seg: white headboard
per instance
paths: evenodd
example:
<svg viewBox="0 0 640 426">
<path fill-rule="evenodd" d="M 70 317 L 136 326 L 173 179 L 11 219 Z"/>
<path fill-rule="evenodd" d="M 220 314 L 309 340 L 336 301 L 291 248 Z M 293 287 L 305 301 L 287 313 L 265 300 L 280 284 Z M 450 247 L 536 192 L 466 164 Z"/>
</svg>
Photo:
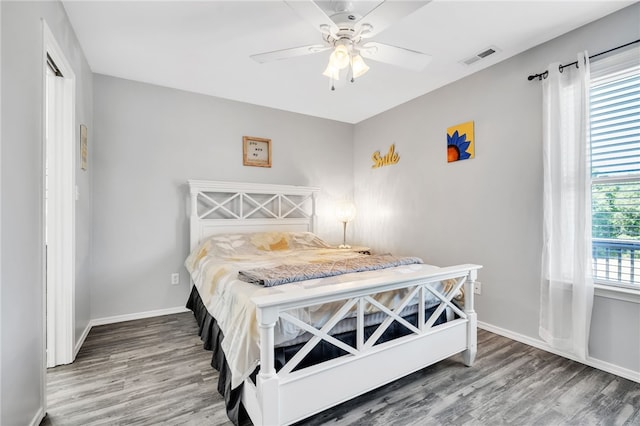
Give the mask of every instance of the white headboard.
<svg viewBox="0 0 640 426">
<path fill-rule="evenodd" d="M 192 251 L 204 238 L 216 234 L 279 231 L 307 231 L 316 232 L 316 198 L 320 188 L 284 185 L 193 180 L 188 180 L 190 192 L 190 246 Z"/>
</svg>

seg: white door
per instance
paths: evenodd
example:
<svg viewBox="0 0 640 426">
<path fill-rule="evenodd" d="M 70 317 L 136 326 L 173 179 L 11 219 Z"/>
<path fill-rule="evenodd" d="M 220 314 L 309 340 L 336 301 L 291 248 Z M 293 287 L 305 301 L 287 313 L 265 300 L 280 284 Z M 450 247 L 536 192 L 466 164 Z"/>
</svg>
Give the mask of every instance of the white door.
<svg viewBox="0 0 640 426">
<path fill-rule="evenodd" d="M 44 130 L 44 195 L 45 263 L 46 267 L 44 288 L 45 298 L 46 367 L 50 367 L 73 362 L 74 356 L 75 329 L 74 310 L 75 268 L 75 152 L 77 136 L 75 125 L 75 76 L 65 57 L 45 23 L 44 28 Z"/>
</svg>

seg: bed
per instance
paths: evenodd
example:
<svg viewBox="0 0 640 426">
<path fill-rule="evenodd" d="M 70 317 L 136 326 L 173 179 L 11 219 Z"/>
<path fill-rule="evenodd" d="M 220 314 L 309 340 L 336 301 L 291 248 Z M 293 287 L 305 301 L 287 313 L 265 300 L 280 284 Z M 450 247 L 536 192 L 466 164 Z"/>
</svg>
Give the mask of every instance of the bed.
<svg viewBox="0 0 640 426">
<path fill-rule="evenodd" d="M 382 254 L 374 256 L 331 247 L 315 235 L 318 188 L 280 185 L 189 180 L 191 253 L 184 263 L 192 276 L 192 288 L 187 307 L 193 311 L 199 325 L 205 348 L 213 351 L 212 366 L 220 371 L 218 390 L 224 395 L 229 416 L 236 424 L 243 409 L 255 425 L 291 424 L 458 353 L 465 365 L 472 366 L 476 353 L 476 314 L 473 308 L 473 285 L 481 266 L 472 264 L 438 267 L 422 263 L 417 259 Z M 317 275 L 318 266 L 333 265 L 329 275 Z M 334 274 L 335 265 L 347 265 L 344 273 Z M 314 265 L 313 274 L 308 273 L 308 265 Z"/>
</svg>

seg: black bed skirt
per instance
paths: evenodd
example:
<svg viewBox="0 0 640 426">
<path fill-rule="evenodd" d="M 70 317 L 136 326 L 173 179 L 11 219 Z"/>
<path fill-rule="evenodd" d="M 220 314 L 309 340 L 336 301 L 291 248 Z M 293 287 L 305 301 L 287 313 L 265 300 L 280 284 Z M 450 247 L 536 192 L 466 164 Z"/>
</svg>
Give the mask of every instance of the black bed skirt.
<svg viewBox="0 0 640 426">
<path fill-rule="evenodd" d="M 231 390 L 231 375 L 221 344 L 224 336 L 216 321 L 209 313 L 204 305 L 196 288 L 193 287 L 186 305 L 193 312 L 199 327 L 199 334 L 203 342 L 204 349 L 212 351 L 211 366 L 219 371 L 218 391 L 224 398 L 228 417 L 236 425 L 247 422 L 248 417 L 240 402 L 243 385 Z M 303 368 L 345 355 L 345 351 L 325 341 L 320 341 L 295 369 Z M 277 371 L 287 362 L 304 346 L 305 342 L 290 346 L 275 348 L 275 367 Z M 406 327 L 396 321 L 394 321 L 378 340 L 376 345 L 412 333 Z M 356 331 L 350 331 L 332 336 L 355 348 L 356 336 Z M 374 325 L 365 327 L 365 339 L 372 335 L 379 326 Z M 417 322 L 417 313 L 403 318 L 415 326 Z M 444 311 L 438 318 L 434 325 L 438 325 L 446 322 L 446 315 Z M 438 306 L 425 310 L 425 318 L 429 317 Z M 258 370 L 256 368 L 251 377 L 254 381 Z"/>
<path fill-rule="evenodd" d="M 199 334 L 203 343 L 203 348 L 212 352 L 211 366 L 219 372 L 219 376 L 217 388 L 218 392 L 224 397 L 227 414 L 230 420 L 236 425 L 249 418 L 241 406 L 240 402 L 243 384 L 232 390 L 231 387 L 231 373 L 226 362 L 226 358 L 221 346 L 224 335 L 218 325 L 216 320 L 210 315 L 202 301 L 200 296 L 196 288 L 192 287 L 191 293 L 187 302 L 186 307 L 193 312 L 199 328 Z"/>
</svg>

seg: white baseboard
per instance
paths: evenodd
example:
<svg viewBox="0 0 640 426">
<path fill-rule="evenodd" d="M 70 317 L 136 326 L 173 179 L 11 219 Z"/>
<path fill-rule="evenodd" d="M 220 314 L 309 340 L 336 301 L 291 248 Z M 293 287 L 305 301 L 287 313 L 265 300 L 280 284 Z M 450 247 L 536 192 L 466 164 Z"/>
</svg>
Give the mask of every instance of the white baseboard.
<svg viewBox="0 0 640 426">
<path fill-rule="evenodd" d="M 489 324 L 479 321 L 477 327 L 485 330 L 537 348 L 575 361 L 606 372 L 616 375 L 635 382 L 640 383 L 640 373 L 632 370 L 591 357 L 587 357 L 587 360 L 580 360 L 571 354 L 553 348 L 542 340 L 534 338 Z"/>
<path fill-rule="evenodd" d="M 92 326 L 91 321 L 90 321 L 85 328 L 82 334 L 76 343 L 73 354 L 73 359 L 74 361 L 80 349 L 87 337 L 90 331 Z"/>
<path fill-rule="evenodd" d="M 45 414 L 44 408 L 40 407 L 32 420 L 29 424 L 29 426 L 37 426 L 41 423 L 44 418 Z"/>
<path fill-rule="evenodd" d="M 95 319 L 90 320 L 74 347 L 73 358 L 72 362 L 74 361 L 80 349 L 84 343 L 92 327 L 102 325 L 147 318 L 167 315 L 186 312 L 190 311 L 185 307 L 181 306 L 177 307 L 143 312 Z"/>
<path fill-rule="evenodd" d="M 186 312 L 190 312 L 185 306 L 156 310 L 136 313 L 114 316 L 95 319 L 91 320 L 89 324 L 89 328 L 96 326 L 110 324 L 127 321 L 142 319 L 173 314 Z"/>
</svg>

